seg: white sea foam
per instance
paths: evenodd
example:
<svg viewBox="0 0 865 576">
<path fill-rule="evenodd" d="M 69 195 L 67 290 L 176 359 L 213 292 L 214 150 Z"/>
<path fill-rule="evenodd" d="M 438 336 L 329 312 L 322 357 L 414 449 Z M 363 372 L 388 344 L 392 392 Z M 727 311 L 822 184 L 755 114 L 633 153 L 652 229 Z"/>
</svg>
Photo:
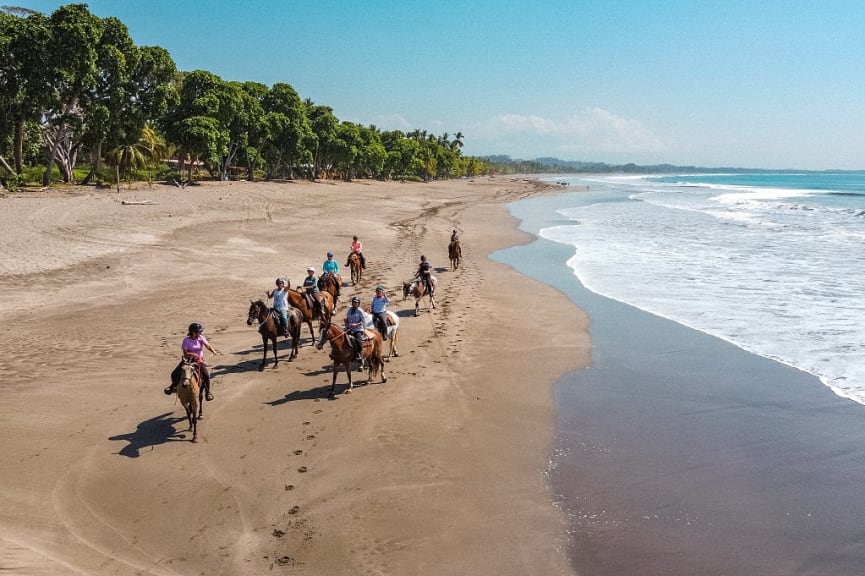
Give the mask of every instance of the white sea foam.
<svg viewBox="0 0 865 576">
<path fill-rule="evenodd" d="M 768 185 L 747 187 L 713 182 L 706 186 L 690 181 L 657 182 L 641 178 L 592 179 L 594 191 L 598 183 L 622 199 L 562 210 L 563 215 L 582 224 L 546 228 L 539 233 L 545 238 L 576 247 L 576 254 L 567 262 L 586 288 L 721 338 L 757 354 L 797 367 L 817 376 L 840 395 L 865 404 L 865 363 L 860 362 L 865 348 L 865 254 L 862 249 L 865 227 L 865 196 L 833 194 L 831 190 L 807 190 Z"/>
</svg>

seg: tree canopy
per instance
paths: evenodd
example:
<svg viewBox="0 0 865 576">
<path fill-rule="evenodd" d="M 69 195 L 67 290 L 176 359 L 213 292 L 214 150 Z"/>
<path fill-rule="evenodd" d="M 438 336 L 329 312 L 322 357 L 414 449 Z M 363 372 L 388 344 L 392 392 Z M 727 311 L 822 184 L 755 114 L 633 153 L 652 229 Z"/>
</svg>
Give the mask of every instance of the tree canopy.
<svg viewBox="0 0 865 576">
<path fill-rule="evenodd" d="M 23 183 L 34 167 L 41 167 L 43 186 L 57 178 L 68 183 L 76 182 L 76 168 L 86 162 L 85 182 L 102 179 L 101 162 L 113 165 L 118 174 L 153 166 L 153 155 L 164 154 L 163 171 L 170 171 L 168 160 L 180 171 L 187 170 L 190 177 L 203 170 L 210 178 L 256 177 L 256 173 L 265 178 L 333 178 L 426 179 L 471 176 L 488 172 L 492 166 L 482 159 L 462 157 L 463 133 L 435 135 L 420 129 L 405 133 L 339 120 L 328 106 L 303 99 L 289 83 L 279 81 L 270 87 L 254 82 L 227 81 L 206 70 L 179 72 L 167 50 L 156 46 L 136 46 L 123 23 L 114 17 L 100 18 L 91 13 L 86 4 L 68 4 L 47 15 L 21 8 L 0 7 L 0 179 L 7 187 Z"/>
</svg>

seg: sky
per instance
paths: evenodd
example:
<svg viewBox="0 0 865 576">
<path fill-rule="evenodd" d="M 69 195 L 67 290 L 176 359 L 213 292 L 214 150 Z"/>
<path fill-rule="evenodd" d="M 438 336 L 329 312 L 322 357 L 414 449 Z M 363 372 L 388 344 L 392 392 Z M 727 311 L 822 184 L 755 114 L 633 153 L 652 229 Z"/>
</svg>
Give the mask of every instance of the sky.
<svg viewBox="0 0 865 576">
<path fill-rule="evenodd" d="M 332 107 L 337 118 L 385 130 L 425 130 L 437 135 L 463 133 L 464 155 L 504 154 L 516 158 L 556 157 L 564 160 L 781 169 L 865 169 L 865 3 L 861 1 L 699 0 L 437 0 L 249 0 L 89 0 L 89 11 L 100 17 L 115 16 L 125 23 L 136 46 L 157 45 L 168 50 L 180 71 L 207 70 L 226 80 L 290 83 L 303 99 Z M 49 14 L 69 1 L 19 0 L 14 4 Z"/>
</svg>

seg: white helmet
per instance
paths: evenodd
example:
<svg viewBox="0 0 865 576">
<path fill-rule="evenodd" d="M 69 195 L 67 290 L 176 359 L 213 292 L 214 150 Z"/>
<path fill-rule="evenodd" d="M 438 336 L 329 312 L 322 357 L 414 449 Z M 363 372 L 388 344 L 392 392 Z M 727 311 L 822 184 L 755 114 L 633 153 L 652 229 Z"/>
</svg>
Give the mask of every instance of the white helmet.
<svg viewBox="0 0 865 576">
<path fill-rule="evenodd" d="M 315 272 L 315 268 L 310 266 L 310 267 L 307 268 L 307 272 Z"/>
</svg>

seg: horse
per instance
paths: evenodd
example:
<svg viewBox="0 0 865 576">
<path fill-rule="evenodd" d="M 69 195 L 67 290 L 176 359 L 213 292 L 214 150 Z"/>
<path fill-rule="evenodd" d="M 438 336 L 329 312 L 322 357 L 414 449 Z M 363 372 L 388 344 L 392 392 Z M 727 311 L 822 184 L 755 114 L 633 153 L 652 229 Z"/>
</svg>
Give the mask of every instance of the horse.
<svg viewBox="0 0 865 576">
<path fill-rule="evenodd" d="M 459 240 L 455 240 L 449 243 L 448 249 L 449 257 L 452 269 L 456 270 L 459 266 L 461 257 L 461 246 Z"/>
<path fill-rule="evenodd" d="M 198 420 L 203 419 L 203 392 L 199 370 L 197 363 L 191 360 L 185 360 L 182 364 L 182 377 L 177 389 L 177 397 L 185 410 L 189 424 L 189 428 L 193 434 L 191 442 L 197 442 L 197 424 Z"/>
<path fill-rule="evenodd" d="M 280 334 L 278 312 L 272 310 L 261 300 L 251 301 L 248 314 L 247 325 L 251 325 L 258 321 L 258 330 L 262 337 L 263 349 L 263 356 L 259 370 L 265 369 L 268 344 L 269 340 L 272 344 L 274 363 L 274 368 L 278 366 L 277 339 Z M 295 308 L 289 306 L 288 315 L 288 326 L 284 336 L 292 338 L 292 351 L 288 361 L 294 360 L 297 356 L 298 352 L 302 320 L 300 312 Z"/>
<path fill-rule="evenodd" d="M 287 295 L 290 306 L 298 309 L 302 317 L 302 321 L 308 325 L 311 337 L 314 343 L 316 337 L 312 324 L 312 320 L 318 317 L 310 307 L 304 294 L 298 290 L 288 290 Z M 334 311 L 334 302 L 332 296 L 327 292 L 320 292 L 321 307 L 323 313 L 320 321 L 324 320 L 324 316 L 330 317 Z"/>
<path fill-rule="evenodd" d="M 387 334 L 389 345 L 388 354 L 383 358 L 388 359 L 391 357 L 398 357 L 399 355 L 396 349 L 396 341 L 399 325 L 399 317 L 394 311 L 386 311 L 387 321 Z M 365 310 L 363 311 L 364 323 L 364 327 L 368 329 L 378 330 L 374 323 L 372 314 Z"/>
<path fill-rule="evenodd" d="M 350 255 L 348 260 L 351 274 L 351 279 L 352 285 L 355 285 L 361 281 L 362 277 L 362 267 L 360 258 L 356 252 L 352 252 Z"/>
<path fill-rule="evenodd" d="M 348 389 L 345 393 L 350 393 L 353 387 L 351 369 L 356 355 L 355 350 L 350 340 L 352 336 L 331 321 L 329 316 L 327 320 L 323 320 L 320 329 L 320 334 L 316 347 L 319 351 L 327 341 L 331 346 L 330 357 L 333 361 L 333 369 L 332 386 L 329 396 L 332 400 L 335 396 L 335 384 L 339 367 L 343 365 L 348 376 Z M 378 331 L 367 329 L 365 332 L 366 338 L 363 343 L 361 354 L 362 360 L 368 362 L 369 367 L 367 383 L 371 383 L 374 376 L 380 372 L 382 384 L 387 381 L 382 353 L 382 339 Z"/>
<path fill-rule="evenodd" d="M 434 296 L 437 281 L 435 276 L 430 276 L 431 291 L 427 292 L 424 283 L 418 279 L 403 282 L 403 300 L 405 300 L 410 294 L 415 297 L 415 316 L 419 316 L 419 304 L 424 295 L 428 295 L 431 310 L 437 308 Z"/>
<path fill-rule="evenodd" d="M 321 292 L 326 292 L 332 295 L 334 303 L 334 307 L 337 305 L 340 292 L 342 280 L 340 275 L 329 272 L 326 272 L 319 277 L 318 282 L 318 287 Z"/>
</svg>

